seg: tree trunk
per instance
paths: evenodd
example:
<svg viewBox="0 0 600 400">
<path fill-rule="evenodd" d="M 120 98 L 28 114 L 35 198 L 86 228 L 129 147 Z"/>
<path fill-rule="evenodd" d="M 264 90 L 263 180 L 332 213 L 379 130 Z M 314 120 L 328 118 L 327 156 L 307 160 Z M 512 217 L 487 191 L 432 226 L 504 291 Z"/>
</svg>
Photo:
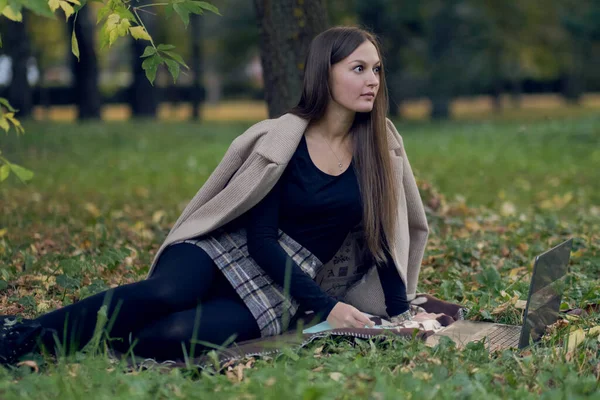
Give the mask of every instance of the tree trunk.
<svg viewBox="0 0 600 400">
<path fill-rule="evenodd" d="M 389 115 L 393 117 L 400 117 L 400 107 L 402 102 L 401 93 L 397 88 L 395 82 L 397 77 L 401 72 L 401 66 L 399 56 L 402 46 L 406 45 L 406 40 L 399 32 L 398 26 L 404 22 L 397 20 L 396 15 L 392 16 L 395 21 L 392 24 L 386 23 L 390 16 L 386 13 L 380 11 L 388 6 L 387 2 L 380 0 L 368 3 L 360 1 L 357 5 L 358 16 L 360 23 L 372 32 L 379 38 L 381 45 L 382 56 L 386 62 L 385 67 L 389 101 Z"/>
<path fill-rule="evenodd" d="M 80 61 L 70 52 L 71 64 L 74 79 L 73 86 L 75 97 L 75 103 L 78 108 L 78 120 L 99 119 L 101 116 L 101 98 L 98 83 L 98 66 L 96 54 L 94 37 L 95 33 L 95 26 L 91 21 L 89 7 L 83 7 L 79 11 L 75 25 L 75 32 L 79 45 Z M 73 27 L 73 18 L 70 18 L 68 26 L 69 43 L 71 42 L 71 38 Z"/>
<path fill-rule="evenodd" d="M 140 58 L 150 42 L 143 40 L 131 40 L 133 85 L 130 89 L 129 100 L 133 117 L 143 117 L 152 118 L 156 117 L 158 106 L 158 96 L 157 92 L 146 77 L 145 72 L 142 68 L 142 63 L 144 59 Z M 157 19 L 155 15 L 150 13 L 143 13 L 141 17 L 150 35 L 154 32 Z M 139 5 L 147 4 L 147 1 L 140 1 Z M 156 79 L 154 84 L 157 84 Z"/>
<path fill-rule="evenodd" d="M 447 119 L 450 115 L 450 103 L 452 99 L 454 90 L 454 84 L 453 67 L 454 61 L 452 52 L 453 42 L 453 31 L 456 20 L 453 15 L 454 1 L 446 1 L 441 4 L 432 17 L 430 21 L 429 36 L 429 53 L 431 69 L 429 85 L 429 96 L 432 105 L 431 114 L 431 119 Z"/>
<path fill-rule="evenodd" d="M 190 25 L 191 23 L 192 49 L 191 68 L 194 79 L 192 87 L 192 116 L 194 120 L 199 121 L 201 120 L 200 106 L 201 106 L 203 98 L 203 80 L 201 39 L 202 35 L 202 24 L 200 15 L 193 14 L 191 17 Z"/>
<path fill-rule="evenodd" d="M 501 65 L 502 55 L 501 57 L 502 51 L 501 46 L 497 46 L 492 49 L 490 53 L 491 57 L 491 63 L 490 61 L 491 68 L 492 88 L 493 110 L 496 114 L 501 113 L 503 109 L 502 104 L 502 93 L 503 89 L 502 84 L 503 77 Z"/>
<path fill-rule="evenodd" d="M 255 7 L 260 31 L 260 48 L 266 99 L 270 118 L 274 118 L 281 115 L 298 103 L 301 94 L 305 59 L 311 40 L 328 27 L 328 21 L 325 0 L 277 0 L 254 0 Z"/>
<path fill-rule="evenodd" d="M 27 19 L 27 13 L 24 12 L 22 22 L 14 22 L 5 18 L 4 21 L 6 25 L 6 34 L 4 39 L 7 52 L 12 61 L 12 77 L 7 94 L 8 100 L 15 109 L 19 110 L 17 116 L 20 118 L 25 118 L 31 115 L 33 108 L 33 94 L 27 78 L 27 66 L 31 53 L 30 44 L 26 29 Z"/>
<path fill-rule="evenodd" d="M 591 54 L 591 41 L 582 35 L 577 40 L 573 40 L 571 49 L 573 60 L 572 65 L 568 67 L 567 72 L 561 76 L 561 93 L 567 102 L 575 105 L 580 103 L 582 97 L 585 91 L 585 75 L 584 66 L 587 61 L 586 54 Z M 586 46 L 589 42 L 590 46 Z"/>
</svg>

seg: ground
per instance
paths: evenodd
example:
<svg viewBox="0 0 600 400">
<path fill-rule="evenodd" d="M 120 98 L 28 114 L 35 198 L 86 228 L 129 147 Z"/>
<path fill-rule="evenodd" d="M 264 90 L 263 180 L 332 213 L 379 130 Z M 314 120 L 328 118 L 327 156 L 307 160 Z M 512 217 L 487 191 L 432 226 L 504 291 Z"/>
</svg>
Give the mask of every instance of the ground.
<svg viewBox="0 0 600 400">
<path fill-rule="evenodd" d="M 99 354 L 80 353 L 76 359 L 63 361 L 57 366 L 43 364 L 40 372 L 31 374 L 26 366 L 16 370 L 0 369 L 0 398 L 79 398 L 86 396 L 121 398 L 162 398 L 202 396 L 253 398 L 457 398 L 536 398 L 593 397 L 599 391 L 600 355 L 598 337 L 588 336 L 576 347 L 565 342 L 570 330 L 581 329 L 583 333 L 599 323 L 600 279 L 600 118 L 584 108 L 565 112 L 513 113 L 504 118 L 462 118 L 456 122 L 396 121 L 428 211 L 431 232 L 422 267 L 419 289 L 470 308 L 469 318 L 512 323 L 521 322 L 520 301 L 526 298 L 534 256 L 570 237 L 575 237 L 567 289 L 562 308 L 586 308 L 591 315 L 567 320 L 549 333 L 540 346 L 521 352 L 512 351 L 490 354 L 477 343 L 460 352 L 447 342 L 431 350 L 421 343 L 398 340 L 382 342 L 340 339 L 318 341 L 299 351 L 287 351 L 274 359 L 246 360 L 220 375 L 213 370 L 131 371 Z M 253 121 L 221 122 L 213 120 L 200 124 L 185 122 L 109 122 L 80 124 L 26 121 L 26 135 L 2 137 L 2 155 L 35 171 L 35 179 L 26 186 L 11 178 L 0 185 L 0 314 L 20 313 L 31 317 L 105 289 L 144 278 L 153 255 L 180 212 L 220 160 L 231 140 Z"/>
</svg>

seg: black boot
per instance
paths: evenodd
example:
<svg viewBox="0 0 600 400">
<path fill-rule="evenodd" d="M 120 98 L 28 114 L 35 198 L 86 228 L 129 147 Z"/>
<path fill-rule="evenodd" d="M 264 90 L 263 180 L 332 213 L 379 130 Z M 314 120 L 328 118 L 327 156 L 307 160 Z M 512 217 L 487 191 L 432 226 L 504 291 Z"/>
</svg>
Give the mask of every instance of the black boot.
<svg viewBox="0 0 600 400">
<path fill-rule="evenodd" d="M 42 326 L 38 323 L 28 319 L 19 320 L 16 316 L 0 316 L 0 365 L 11 365 L 16 363 L 20 357 L 32 351 L 36 344 L 36 339 L 41 335 L 43 330 Z"/>
</svg>

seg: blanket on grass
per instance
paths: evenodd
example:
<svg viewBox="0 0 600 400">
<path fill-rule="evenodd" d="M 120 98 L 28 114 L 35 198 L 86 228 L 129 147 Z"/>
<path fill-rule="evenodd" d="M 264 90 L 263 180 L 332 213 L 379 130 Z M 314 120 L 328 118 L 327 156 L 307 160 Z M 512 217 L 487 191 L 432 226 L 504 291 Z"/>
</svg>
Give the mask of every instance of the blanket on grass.
<svg viewBox="0 0 600 400">
<path fill-rule="evenodd" d="M 297 350 L 316 340 L 327 337 L 352 337 L 364 339 L 385 339 L 391 337 L 418 340 L 424 340 L 435 332 L 431 330 L 398 327 L 390 329 L 356 328 L 341 328 L 312 333 L 302 333 L 302 328 L 291 330 L 283 334 L 265 338 L 261 338 L 235 343 L 228 347 L 217 350 L 212 355 L 205 353 L 187 361 L 182 359 L 166 360 L 157 360 L 149 358 L 127 356 L 112 348 L 109 353 L 115 360 L 124 359 L 131 368 L 177 368 L 194 367 L 203 369 L 210 366 L 215 367 L 216 361 L 222 367 L 248 357 L 275 356 L 286 348 Z M 440 314 L 436 319 L 441 326 L 447 326 L 459 319 L 463 319 L 464 309 L 460 305 L 447 302 L 428 295 L 421 294 L 413 301 L 413 305 L 425 312 Z M 297 326 L 305 328 L 313 326 L 322 321 L 314 321 L 312 315 L 308 314 L 298 319 Z M 377 325 L 382 325 L 384 321 L 381 317 L 369 317 Z"/>
</svg>

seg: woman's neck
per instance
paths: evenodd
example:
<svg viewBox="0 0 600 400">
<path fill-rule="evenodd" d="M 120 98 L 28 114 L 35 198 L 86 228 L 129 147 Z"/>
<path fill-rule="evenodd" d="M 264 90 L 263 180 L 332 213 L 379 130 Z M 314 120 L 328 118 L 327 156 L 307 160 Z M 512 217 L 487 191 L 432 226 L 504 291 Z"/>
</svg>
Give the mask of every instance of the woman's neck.
<svg viewBox="0 0 600 400">
<path fill-rule="evenodd" d="M 330 106 L 323 117 L 317 121 L 311 121 L 309 128 L 307 130 L 308 135 L 314 134 L 316 133 L 322 136 L 331 143 L 337 143 L 344 142 L 348 136 L 354 120 L 355 113 L 346 109 L 342 110 L 335 107 Z"/>
</svg>

